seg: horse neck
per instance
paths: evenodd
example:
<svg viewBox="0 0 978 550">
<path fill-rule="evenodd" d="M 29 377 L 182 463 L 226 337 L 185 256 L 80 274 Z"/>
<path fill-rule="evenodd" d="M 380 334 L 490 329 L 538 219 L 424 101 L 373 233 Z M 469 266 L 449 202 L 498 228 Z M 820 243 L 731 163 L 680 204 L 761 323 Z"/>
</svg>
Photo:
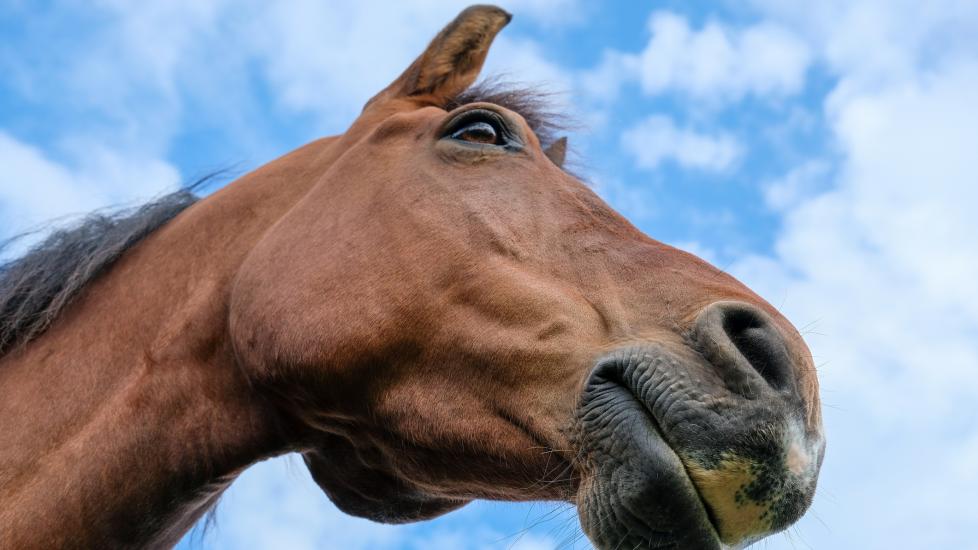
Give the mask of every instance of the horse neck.
<svg viewBox="0 0 978 550">
<path fill-rule="evenodd" d="M 196 204 L 128 252 L 107 273 L 91 284 L 48 330 L 36 340 L 0 358 L 0 548 L 161 546 L 175 543 L 240 471 L 253 462 L 288 450 L 290 438 L 275 409 L 241 373 L 227 339 L 227 298 L 236 268 L 264 231 L 306 192 L 331 155 L 327 140 L 320 140 L 281 158 Z"/>
</svg>

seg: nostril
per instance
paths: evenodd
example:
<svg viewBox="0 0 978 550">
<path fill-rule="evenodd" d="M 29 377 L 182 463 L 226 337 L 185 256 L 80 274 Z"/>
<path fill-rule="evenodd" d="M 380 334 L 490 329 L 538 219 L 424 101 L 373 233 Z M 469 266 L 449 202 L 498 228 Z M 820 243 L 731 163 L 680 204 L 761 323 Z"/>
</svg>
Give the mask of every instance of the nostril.
<svg viewBox="0 0 978 550">
<path fill-rule="evenodd" d="M 698 317 L 694 327 L 695 338 L 704 356 L 738 387 L 750 389 L 751 370 L 757 373 L 772 387 L 779 390 L 789 390 L 793 388 L 792 364 L 783 337 L 765 313 L 754 307 L 740 302 L 718 302 L 707 307 Z"/>
<path fill-rule="evenodd" d="M 782 338 L 772 324 L 760 316 L 758 311 L 752 308 L 734 308 L 729 311 L 724 320 L 724 331 L 749 364 L 776 389 L 784 389 L 790 382 L 790 362 Z"/>
</svg>

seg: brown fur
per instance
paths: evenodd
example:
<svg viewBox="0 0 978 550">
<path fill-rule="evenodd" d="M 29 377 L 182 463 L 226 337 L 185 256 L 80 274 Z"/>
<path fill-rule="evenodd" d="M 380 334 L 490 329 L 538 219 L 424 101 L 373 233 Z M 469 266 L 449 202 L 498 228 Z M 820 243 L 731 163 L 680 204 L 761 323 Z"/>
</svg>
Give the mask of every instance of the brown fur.
<svg viewBox="0 0 978 550">
<path fill-rule="evenodd" d="M 371 101 L 345 134 L 315 141 L 243 177 L 186 210 L 127 251 L 111 268 L 91 282 L 39 338 L 0 357 L 0 549 L 167 546 L 175 543 L 240 471 L 257 461 L 293 450 L 303 453 L 316 479 L 343 509 L 391 521 L 425 518 L 478 498 L 575 500 L 580 471 L 569 432 L 585 378 L 599 355 L 623 343 L 650 341 L 679 349 L 697 313 L 718 299 L 751 303 L 773 317 L 795 361 L 811 429 L 818 429 L 817 384 L 802 338 L 777 311 L 733 278 L 697 258 L 648 238 L 548 158 L 520 113 L 497 107 L 526 142 L 520 152 L 478 151 L 440 138 L 448 98 L 456 97 L 475 80 L 493 36 L 510 19 L 501 9 L 476 7 L 464 12 L 394 84 Z M 390 495 L 418 502 L 413 516 L 405 515 Z"/>
</svg>

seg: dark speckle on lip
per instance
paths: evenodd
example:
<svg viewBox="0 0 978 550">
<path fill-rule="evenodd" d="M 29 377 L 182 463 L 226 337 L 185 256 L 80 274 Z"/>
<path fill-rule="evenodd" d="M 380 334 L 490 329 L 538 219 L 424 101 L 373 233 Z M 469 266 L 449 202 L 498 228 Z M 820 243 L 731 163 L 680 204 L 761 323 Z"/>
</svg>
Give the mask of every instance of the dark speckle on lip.
<svg viewBox="0 0 978 550">
<path fill-rule="evenodd" d="M 689 459 L 695 464 L 693 470 L 700 473 L 694 477 L 712 484 L 721 478 L 738 483 L 731 502 L 742 522 L 753 516 L 757 531 L 775 531 L 783 528 L 792 522 L 808 504 L 801 489 L 806 481 L 788 470 L 784 453 L 767 451 L 750 453 L 754 456 L 744 456 L 728 450 L 698 454 L 696 459 Z M 703 455 L 708 459 L 703 461 L 697 460 Z M 720 514 L 721 518 L 729 514 L 729 509 L 726 514 Z"/>
</svg>

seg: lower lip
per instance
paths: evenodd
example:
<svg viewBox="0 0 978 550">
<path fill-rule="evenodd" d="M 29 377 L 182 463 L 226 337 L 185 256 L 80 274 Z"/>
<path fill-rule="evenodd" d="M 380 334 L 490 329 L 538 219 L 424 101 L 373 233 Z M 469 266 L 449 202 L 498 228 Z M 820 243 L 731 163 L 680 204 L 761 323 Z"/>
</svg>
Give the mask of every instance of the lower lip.
<svg viewBox="0 0 978 550">
<path fill-rule="evenodd" d="M 720 541 L 712 520 L 682 461 L 663 436 L 655 419 L 630 390 L 616 383 L 616 390 L 627 394 L 613 397 L 616 412 L 614 418 L 622 424 L 631 424 L 626 428 L 613 429 L 616 435 L 628 437 L 626 442 L 616 441 L 615 446 L 627 458 L 602 474 L 600 464 L 594 465 L 599 471 L 595 473 L 598 478 L 622 478 L 620 468 L 627 468 L 625 477 L 633 479 L 625 490 L 637 491 L 633 497 L 622 493 L 622 485 L 605 487 L 593 496 L 614 507 L 612 503 L 634 499 L 640 512 L 632 512 L 630 507 L 620 504 L 639 521 L 648 521 L 650 529 L 661 526 L 679 533 L 674 540 L 654 542 L 678 544 L 680 548 L 701 549 L 715 549 L 726 548 Z M 662 494 L 667 494 L 671 507 L 654 507 L 655 502 L 662 502 Z M 627 538 L 630 530 L 624 525 L 615 525 L 616 530 L 624 531 L 620 536 Z M 612 548 L 625 541 L 609 541 Z M 648 486 L 636 488 L 636 484 L 643 482 Z M 608 491 L 615 491 L 615 497 L 608 497 Z M 643 510 L 643 504 L 649 504 L 653 506 Z M 681 502 L 684 509 L 676 507 Z"/>
</svg>

